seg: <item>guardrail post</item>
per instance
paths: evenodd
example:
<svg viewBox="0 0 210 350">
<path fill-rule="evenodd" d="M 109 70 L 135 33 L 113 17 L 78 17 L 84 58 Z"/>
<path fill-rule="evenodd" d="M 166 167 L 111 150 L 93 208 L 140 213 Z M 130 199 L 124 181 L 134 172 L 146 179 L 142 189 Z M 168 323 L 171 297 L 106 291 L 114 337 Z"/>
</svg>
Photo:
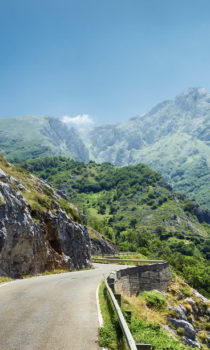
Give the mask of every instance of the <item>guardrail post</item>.
<svg viewBox="0 0 210 350">
<path fill-rule="evenodd" d="M 121 294 L 114 294 L 115 297 L 119 305 L 120 307 L 121 305 Z"/>
<path fill-rule="evenodd" d="M 149 344 L 136 344 L 136 346 L 137 350 L 152 350 L 152 346 Z"/>
<path fill-rule="evenodd" d="M 109 286 L 113 292 L 114 294 L 114 285 L 115 279 L 114 278 L 110 278 L 109 276 L 108 281 Z"/>
<path fill-rule="evenodd" d="M 126 321 L 129 323 L 131 323 L 131 321 L 132 311 L 128 310 L 123 311 L 125 312 L 126 317 Z"/>
<path fill-rule="evenodd" d="M 115 290 L 115 287 L 114 282 L 110 282 L 112 283 L 109 283 L 109 285 L 111 289 L 113 292 L 114 294 Z"/>
</svg>

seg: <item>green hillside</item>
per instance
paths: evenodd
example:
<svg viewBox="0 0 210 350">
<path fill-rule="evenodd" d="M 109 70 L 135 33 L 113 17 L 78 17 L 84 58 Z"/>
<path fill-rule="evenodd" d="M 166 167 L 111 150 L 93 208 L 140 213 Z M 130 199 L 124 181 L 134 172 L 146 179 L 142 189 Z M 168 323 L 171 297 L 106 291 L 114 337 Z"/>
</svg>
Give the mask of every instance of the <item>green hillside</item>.
<svg viewBox="0 0 210 350">
<path fill-rule="evenodd" d="M 176 271 L 184 277 L 186 281 L 206 295 L 210 294 L 209 269 L 208 261 L 210 254 L 210 215 L 208 211 L 202 211 L 195 202 L 190 201 L 183 196 L 175 194 L 167 183 L 162 179 L 161 175 L 153 171 L 143 164 L 128 166 L 117 168 L 107 162 L 100 165 L 93 162 L 86 164 L 61 157 L 48 158 L 21 162 L 22 166 L 42 177 L 59 189 L 64 192 L 69 200 L 78 206 L 81 211 L 87 215 L 89 225 L 116 242 L 120 249 L 126 251 L 136 251 L 149 258 L 159 258 L 168 260 Z"/>
</svg>

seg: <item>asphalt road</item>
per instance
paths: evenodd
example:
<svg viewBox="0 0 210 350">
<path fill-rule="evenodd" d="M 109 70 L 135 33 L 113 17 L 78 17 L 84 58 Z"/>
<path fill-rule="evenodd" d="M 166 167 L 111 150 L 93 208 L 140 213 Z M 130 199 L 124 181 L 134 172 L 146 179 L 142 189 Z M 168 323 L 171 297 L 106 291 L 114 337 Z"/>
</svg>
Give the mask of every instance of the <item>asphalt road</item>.
<svg viewBox="0 0 210 350">
<path fill-rule="evenodd" d="M 98 350 L 98 317 L 96 299 L 96 288 L 100 281 L 110 272 L 115 269 L 124 268 L 117 265 L 96 264 L 94 270 L 90 270 L 66 273 L 62 274 L 36 277 L 16 281 L 5 284 L 0 284 L 0 350 Z"/>
</svg>

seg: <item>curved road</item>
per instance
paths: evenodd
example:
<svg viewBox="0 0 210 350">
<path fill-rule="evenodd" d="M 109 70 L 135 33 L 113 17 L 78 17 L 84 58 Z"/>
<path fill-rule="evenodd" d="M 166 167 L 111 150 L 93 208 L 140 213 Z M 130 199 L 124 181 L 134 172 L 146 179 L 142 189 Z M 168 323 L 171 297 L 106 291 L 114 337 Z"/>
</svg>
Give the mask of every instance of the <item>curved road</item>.
<svg viewBox="0 0 210 350">
<path fill-rule="evenodd" d="M 0 285 L 0 350 L 98 350 L 98 318 L 96 300 L 96 289 L 98 284 L 107 274 L 113 270 L 128 267 L 126 266 L 99 264 L 95 264 L 95 269 L 54 275 L 36 277 L 15 281 Z"/>
</svg>

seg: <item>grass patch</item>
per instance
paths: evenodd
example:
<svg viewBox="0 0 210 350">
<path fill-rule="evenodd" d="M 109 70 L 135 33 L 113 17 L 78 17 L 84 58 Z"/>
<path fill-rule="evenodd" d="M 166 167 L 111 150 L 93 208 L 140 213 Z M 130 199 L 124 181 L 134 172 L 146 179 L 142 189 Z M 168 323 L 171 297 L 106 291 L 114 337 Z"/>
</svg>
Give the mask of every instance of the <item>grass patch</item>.
<svg viewBox="0 0 210 350">
<path fill-rule="evenodd" d="M 139 262 L 125 261 L 122 259 L 119 261 L 114 259 L 110 260 L 107 259 L 102 256 L 94 256 L 93 255 L 92 260 L 94 263 L 113 264 L 120 265 L 137 266 L 140 266 L 150 264 L 152 263 L 147 262 L 147 260 L 144 261 L 146 262 Z M 103 261 L 99 260 L 102 258 L 105 260 Z"/>
<path fill-rule="evenodd" d="M 0 277 L 0 283 L 3 283 L 12 281 L 15 279 L 8 277 Z"/>
<path fill-rule="evenodd" d="M 32 192 L 27 192 L 23 193 L 23 196 L 27 201 L 31 208 L 31 210 L 35 212 L 40 214 L 44 213 L 52 207 L 52 199 L 43 194 L 36 192 L 34 192 L 30 191 Z"/>
<path fill-rule="evenodd" d="M 148 258 L 144 255 L 140 253 L 134 253 L 132 254 L 124 255 L 120 255 L 119 258 L 122 259 L 135 259 L 133 260 L 137 259 L 141 259 L 143 260 Z"/>
<path fill-rule="evenodd" d="M 99 296 L 100 306 L 104 323 L 103 327 L 99 329 L 99 345 L 102 347 L 106 347 L 111 350 L 126 350 L 126 346 L 122 338 L 122 334 L 118 320 L 116 315 L 113 310 L 112 306 L 107 295 L 106 290 L 105 284 L 103 281 L 99 289 Z"/>
<path fill-rule="evenodd" d="M 71 272 L 82 271 L 94 269 L 94 267 L 85 267 L 87 268 L 75 269 L 71 270 L 63 269 L 56 269 L 51 271 L 47 271 L 40 273 L 28 274 L 24 275 L 17 279 L 24 279 L 41 276 L 53 275 L 54 274 L 59 274 Z M 8 282 L 16 280 L 16 279 L 8 277 L 0 277 L 0 283 Z"/>
<path fill-rule="evenodd" d="M 55 274 L 58 274 L 70 272 L 69 270 L 65 269 L 54 269 L 56 270 L 41 272 L 43 273 L 28 274 L 23 276 L 23 278 L 29 278 L 39 276 L 43 276 Z"/>
<path fill-rule="evenodd" d="M 152 345 L 154 350 L 190 350 L 191 348 L 182 344 L 180 341 L 176 340 L 171 337 L 162 329 L 160 325 L 154 322 L 147 322 L 139 319 L 133 318 L 132 318 L 130 326 L 131 331 L 137 343 L 148 343 Z"/>
<path fill-rule="evenodd" d="M 108 260 L 100 261 L 102 260 L 97 259 L 97 257 L 92 257 L 92 262 L 95 263 L 111 264 L 122 265 L 134 265 L 134 263 L 127 262 L 123 261 L 122 262 L 120 261 L 121 262 L 117 261 L 115 263 L 114 259 L 110 261 Z"/>
<path fill-rule="evenodd" d="M 62 198 L 58 199 L 57 201 L 63 210 L 66 212 L 67 216 L 68 216 L 75 221 L 79 223 L 81 223 L 81 219 L 78 211 L 73 205 L 66 200 Z"/>
<path fill-rule="evenodd" d="M 85 267 L 87 268 L 75 269 L 71 270 L 63 269 L 57 269 L 49 271 L 41 272 L 43 273 L 32 274 L 28 274 L 23 276 L 23 278 L 29 278 L 39 276 L 44 276 L 56 274 L 59 274 L 71 272 L 82 271 L 94 269 L 93 267 Z"/>
</svg>

